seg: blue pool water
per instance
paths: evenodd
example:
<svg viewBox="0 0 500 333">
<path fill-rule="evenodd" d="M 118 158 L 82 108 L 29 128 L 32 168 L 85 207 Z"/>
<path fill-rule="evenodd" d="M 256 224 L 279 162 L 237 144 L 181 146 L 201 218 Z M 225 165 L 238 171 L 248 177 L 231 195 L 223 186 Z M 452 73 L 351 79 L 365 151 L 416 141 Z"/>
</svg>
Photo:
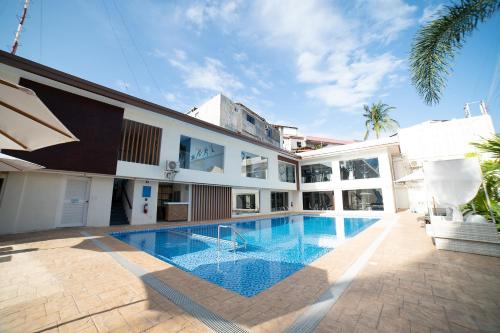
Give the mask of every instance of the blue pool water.
<svg viewBox="0 0 500 333">
<path fill-rule="evenodd" d="M 377 219 L 296 215 L 223 224 L 233 226 L 243 237 L 247 243 L 245 248 L 242 238 L 237 238 L 239 247 L 234 252 L 230 228 L 221 228 L 220 250 L 218 250 L 217 241 L 218 224 L 170 228 L 151 230 L 117 232 L 110 234 L 118 239 L 136 248 L 146 252 L 181 269 L 222 287 L 247 297 L 252 297 L 279 282 L 330 251 L 343 241 L 354 236 L 378 220 Z"/>
</svg>

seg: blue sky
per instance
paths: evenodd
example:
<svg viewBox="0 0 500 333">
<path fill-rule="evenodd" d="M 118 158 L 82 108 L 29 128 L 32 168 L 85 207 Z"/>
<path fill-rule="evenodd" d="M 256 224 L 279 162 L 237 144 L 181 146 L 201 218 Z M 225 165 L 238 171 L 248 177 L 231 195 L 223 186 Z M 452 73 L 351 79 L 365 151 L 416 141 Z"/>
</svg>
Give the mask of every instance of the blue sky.
<svg viewBox="0 0 500 333">
<path fill-rule="evenodd" d="M 404 127 L 430 119 L 462 118 L 464 102 L 486 99 L 498 132 L 500 122 L 500 13 L 485 23 L 471 36 L 454 61 L 454 71 L 448 82 L 444 97 L 438 106 L 430 107 L 423 103 L 410 83 L 407 58 L 415 31 L 445 2 L 388 0 L 358 1 L 274 1 L 268 0 L 236 1 L 84 0 L 32 0 L 18 55 L 153 102 L 184 112 L 221 92 L 259 112 L 270 122 L 296 125 L 305 134 L 361 140 L 363 133 L 362 104 L 381 101 L 398 108 L 392 115 Z M 1 0 L 0 5 L 0 47 L 9 51 L 23 0 Z M 477 107 L 472 107 L 473 113 L 479 114 Z"/>
</svg>

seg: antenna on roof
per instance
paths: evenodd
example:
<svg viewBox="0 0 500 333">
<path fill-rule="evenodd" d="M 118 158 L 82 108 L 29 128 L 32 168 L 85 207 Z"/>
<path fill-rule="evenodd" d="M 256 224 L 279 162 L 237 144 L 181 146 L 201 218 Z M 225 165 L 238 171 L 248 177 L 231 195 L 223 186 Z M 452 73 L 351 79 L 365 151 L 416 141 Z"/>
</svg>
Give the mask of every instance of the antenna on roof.
<svg viewBox="0 0 500 333">
<path fill-rule="evenodd" d="M 484 115 L 488 114 L 487 109 L 486 103 L 482 100 L 478 101 L 468 102 L 466 102 L 464 106 L 464 114 L 465 118 L 473 117 L 470 111 L 470 105 L 473 104 L 479 104 L 479 108 L 482 115 Z"/>
<path fill-rule="evenodd" d="M 465 103 L 464 108 L 464 117 L 466 118 L 470 118 L 472 116 L 470 110 L 469 103 Z"/>
<path fill-rule="evenodd" d="M 480 111 L 482 115 L 486 115 L 488 114 L 487 109 L 486 103 L 482 100 L 480 102 L 479 108 L 480 106 Z"/>
<path fill-rule="evenodd" d="M 27 13 L 28 8 L 30 3 L 30 0 L 25 0 L 25 4 L 24 5 L 22 14 L 16 32 L 12 47 L 11 54 L 15 55 L 18 47 L 19 45 L 20 36 Z"/>
</svg>

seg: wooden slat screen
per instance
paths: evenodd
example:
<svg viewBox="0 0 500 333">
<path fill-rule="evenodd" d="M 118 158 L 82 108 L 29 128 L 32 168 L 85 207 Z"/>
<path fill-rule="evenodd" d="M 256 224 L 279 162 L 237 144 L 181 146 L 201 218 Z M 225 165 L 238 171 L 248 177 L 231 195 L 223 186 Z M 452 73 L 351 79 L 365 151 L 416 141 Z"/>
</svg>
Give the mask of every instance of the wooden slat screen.
<svg viewBox="0 0 500 333">
<path fill-rule="evenodd" d="M 123 123 L 121 135 L 121 140 L 118 157 L 119 160 L 137 163 L 155 165 L 159 165 L 159 164 L 162 130 L 161 128 L 156 127 L 133 121 L 127 119 L 123 119 Z"/>
<path fill-rule="evenodd" d="M 191 219 L 194 221 L 210 220 L 231 218 L 231 187 L 224 187 L 204 185 L 192 185 L 192 210 Z"/>
</svg>

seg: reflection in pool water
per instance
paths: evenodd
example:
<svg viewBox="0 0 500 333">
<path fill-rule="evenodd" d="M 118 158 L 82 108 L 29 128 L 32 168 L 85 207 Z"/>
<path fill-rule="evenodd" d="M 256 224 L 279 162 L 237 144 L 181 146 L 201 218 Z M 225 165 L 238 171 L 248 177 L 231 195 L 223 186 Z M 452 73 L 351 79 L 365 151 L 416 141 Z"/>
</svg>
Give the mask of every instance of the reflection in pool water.
<svg viewBox="0 0 500 333">
<path fill-rule="evenodd" d="M 234 252 L 230 228 L 222 228 L 220 252 L 217 246 L 217 224 L 181 227 L 146 231 L 131 231 L 111 233 L 114 237 L 188 272 L 208 281 L 247 297 L 253 296 L 272 286 L 338 246 L 342 242 L 352 237 L 374 223 L 378 219 L 295 215 L 226 224 L 234 227 L 248 243 L 245 248 L 241 239 L 237 239 L 240 246 Z"/>
</svg>

